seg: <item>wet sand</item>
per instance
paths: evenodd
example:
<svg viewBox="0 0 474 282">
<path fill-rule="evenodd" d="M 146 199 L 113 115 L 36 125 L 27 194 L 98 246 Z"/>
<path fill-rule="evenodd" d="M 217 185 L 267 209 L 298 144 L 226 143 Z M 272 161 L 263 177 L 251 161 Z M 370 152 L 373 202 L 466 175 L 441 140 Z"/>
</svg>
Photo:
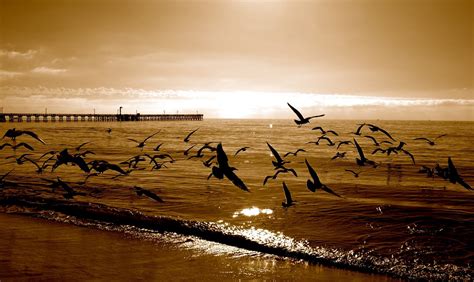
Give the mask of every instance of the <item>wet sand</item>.
<svg viewBox="0 0 474 282">
<path fill-rule="evenodd" d="M 389 277 L 343 270 L 287 260 L 278 259 L 271 256 L 252 255 L 248 256 L 234 256 L 227 254 L 211 254 L 191 249 L 187 249 L 158 240 L 142 240 L 125 233 L 105 231 L 25 216 L 0 213 L 0 280 L 4 281 L 21 279 L 62 280 L 103 280 L 107 279 L 132 280 L 142 279 L 149 280 L 234 280 L 242 279 L 277 280 L 362 281 L 393 281 Z"/>
</svg>

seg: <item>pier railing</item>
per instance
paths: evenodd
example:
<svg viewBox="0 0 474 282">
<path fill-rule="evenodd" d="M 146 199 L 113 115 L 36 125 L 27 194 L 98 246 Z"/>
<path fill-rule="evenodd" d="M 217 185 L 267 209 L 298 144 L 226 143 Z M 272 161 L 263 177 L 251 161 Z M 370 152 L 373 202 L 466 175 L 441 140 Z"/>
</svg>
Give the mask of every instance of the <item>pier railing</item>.
<svg viewBox="0 0 474 282">
<path fill-rule="evenodd" d="M 67 113 L 63 114 L 53 113 L 49 114 L 29 113 L 0 113 L 0 122 L 87 122 L 104 122 L 127 121 L 199 121 L 203 120 L 203 114 L 71 114 Z"/>
</svg>

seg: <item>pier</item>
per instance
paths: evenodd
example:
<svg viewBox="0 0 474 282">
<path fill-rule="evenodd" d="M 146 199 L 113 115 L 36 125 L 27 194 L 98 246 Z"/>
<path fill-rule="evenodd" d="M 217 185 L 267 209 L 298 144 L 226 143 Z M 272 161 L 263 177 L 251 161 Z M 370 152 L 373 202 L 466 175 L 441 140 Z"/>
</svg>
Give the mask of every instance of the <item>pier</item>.
<svg viewBox="0 0 474 282">
<path fill-rule="evenodd" d="M 140 121 L 203 121 L 203 114 L 139 114 L 141 113 L 133 114 L 71 114 L 67 113 L 63 114 L 51 113 L 46 113 L 42 114 L 36 113 L 0 113 L 0 122 L 105 122 Z"/>
</svg>

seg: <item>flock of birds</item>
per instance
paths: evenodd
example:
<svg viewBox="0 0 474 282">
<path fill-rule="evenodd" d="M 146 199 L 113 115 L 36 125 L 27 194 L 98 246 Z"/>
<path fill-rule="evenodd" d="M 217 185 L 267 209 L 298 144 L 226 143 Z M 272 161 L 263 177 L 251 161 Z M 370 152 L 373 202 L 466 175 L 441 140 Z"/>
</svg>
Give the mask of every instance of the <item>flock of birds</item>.
<svg viewBox="0 0 474 282">
<path fill-rule="evenodd" d="M 0 145 L 0 150 L 10 147 L 16 155 L 6 157 L 6 159 L 12 159 L 19 165 L 30 163 L 36 168 L 36 172 L 40 174 L 50 167 L 53 173 L 59 166 L 75 166 L 86 174 L 84 180 L 76 184 L 85 185 L 90 177 L 98 176 L 107 171 L 113 171 L 117 173 L 113 178 L 129 175 L 132 171 L 147 169 L 138 164 L 148 161 L 151 166 L 151 170 L 157 170 L 168 167 L 165 165 L 176 162 L 177 158 L 161 151 L 162 142 L 153 148 L 154 154 L 146 153 L 139 154 L 117 164 L 111 163 L 105 160 L 95 160 L 87 161 L 88 155 L 95 155 L 93 151 L 81 149 L 92 142 L 85 142 L 72 149 L 65 148 L 59 152 L 54 150 L 46 152 L 35 160 L 30 153 L 25 153 L 17 157 L 15 152 L 20 149 L 34 151 L 33 145 L 23 142 L 17 143 L 17 137 L 28 136 L 43 144 L 46 144 L 35 132 L 13 128 L 7 130 L 1 139 L 10 138 L 12 143 L 5 143 Z M 405 147 L 406 143 L 402 141 L 396 141 L 387 130 L 373 124 L 363 123 L 352 133 L 355 137 L 350 140 L 333 141 L 333 136 L 340 136 L 335 130 L 323 129 L 320 125 L 311 129 L 322 134 L 314 141 L 308 142 L 308 144 L 334 146 L 338 150 L 343 146 L 354 146 L 358 154 L 354 161 L 357 166 L 378 167 L 378 163 L 367 158 L 365 153 L 357 141 L 356 137 L 370 139 L 375 147 L 371 154 L 382 154 L 389 155 L 402 153 L 410 158 L 415 165 L 415 157 Z M 230 165 L 228 156 L 220 142 L 206 142 L 191 156 L 191 152 L 199 144 L 194 144 L 182 152 L 184 157 L 188 159 L 205 159 L 207 151 L 212 154 L 201 163 L 210 170 L 207 180 L 213 177 L 221 180 L 225 178 L 244 191 L 250 191 L 242 179 L 234 172 L 238 170 Z M 282 156 L 271 144 L 266 142 L 273 158 L 272 163 L 274 170 L 274 174 L 264 177 L 263 186 L 269 181 L 277 179 L 279 175 L 290 173 L 296 177 L 299 176 L 294 168 L 289 167 L 291 162 L 285 158 L 296 155 L 306 150 L 300 147 L 293 152 L 288 152 Z M 468 190 L 474 190 L 461 177 L 449 156 L 447 167 L 443 167 L 438 164 L 432 168 L 423 165 L 419 171 L 431 177 L 438 176 L 454 184 L 458 183 Z M 307 187 L 312 193 L 320 190 L 337 197 L 342 197 L 326 185 L 322 183 L 317 173 L 310 163 L 305 159 L 305 164 L 311 178 L 307 180 Z M 71 183 L 64 182 L 59 176 L 54 179 L 42 178 L 54 192 L 58 189 L 64 190 L 63 197 L 70 200 L 75 196 L 86 196 L 85 192 L 79 192 L 72 188 Z M 324 114 L 305 117 L 298 110 L 288 103 L 288 105 L 297 117 L 294 121 L 298 127 L 308 124 L 312 119 L 324 116 Z M 139 197 L 143 195 L 159 202 L 163 202 L 162 198 L 155 193 L 139 186 L 135 186 L 131 188 Z M 283 181 L 282 186 L 285 197 L 282 207 L 292 206 L 294 202 L 287 184 Z M 148 141 L 161 131 L 157 131 L 142 140 L 128 138 L 128 140 L 136 143 L 136 147 L 143 151 Z M 0 189 L 16 184 L 5 179 L 14 171 L 14 168 L 0 177 Z M 433 139 L 423 137 L 415 138 L 414 140 L 426 142 L 429 146 L 434 146 L 436 141 L 447 134 L 442 134 Z M 372 133 L 379 133 L 387 139 L 382 141 L 371 135 L 363 134 L 365 127 Z M 197 132 L 199 128 L 187 134 L 182 141 L 189 145 L 192 136 Z M 330 160 L 346 158 L 346 152 L 337 152 Z M 251 148 L 246 146 L 238 149 L 233 155 L 235 156 Z M 345 169 L 355 177 L 359 177 L 360 171 Z M 109 128 L 106 133 L 111 134 L 113 130 Z"/>
</svg>

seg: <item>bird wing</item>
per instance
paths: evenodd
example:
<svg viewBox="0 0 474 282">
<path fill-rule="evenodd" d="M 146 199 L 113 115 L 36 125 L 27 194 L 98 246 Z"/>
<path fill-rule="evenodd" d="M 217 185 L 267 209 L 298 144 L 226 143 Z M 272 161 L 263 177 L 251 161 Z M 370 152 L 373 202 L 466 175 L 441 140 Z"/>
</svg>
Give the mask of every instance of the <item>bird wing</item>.
<svg viewBox="0 0 474 282">
<path fill-rule="evenodd" d="M 335 136 L 339 136 L 338 133 L 333 130 L 329 130 L 325 132 L 329 133 L 333 133 Z"/>
<path fill-rule="evenodd" d="M 289 107 L 290 107 L 300 120 L 303 120 L 304 118 L 302 114 L 295 108 L 291 105 L 292 104 L 287 103 Z"/>
<path fill-rule="evenodd" d="M 126 138 L 129 140 L 137 143 L 142 143 L 136 140 L 131 138 Z"/>
<path fill-rule="evenodd" d="M 465 188 L 469 190 L 474 190 L 474 189 L 460 177 L 458 175 L 457 182 L 458 183 L 464 187 Z"/>
<path fill-rule="evenodd" d="M 195 133 L 199 128 L 196 129 L 192 131 L 184 138 L 184 142 L 188 142 L 190 137 L 191 137 L 191 135 Z"/>
<path fill-rule="evenodd" d="M 395 141 L 395 139 L 385 130 L 379 127 L 377 127 L 379 131 L 383 133 L 392 140 Z"/>
<path fill-rule="evenodd" d="M 12 145 L 8 143 L 3 143 L 5 144 L 0 145 L 0 150 L 4 149 L 3 148 L 7 146 L 12 147 Z"/>
<path fill-rule="evenodd" d="M 431 142 L 431 140 L 427 138 L 423 137 L 418 137 L 420 138 L 414 138 L 414 140 L 423 140 L 429 142 Z"/>
<path fill-rule="evenodd" d="M 4 181 L 2 180 L 4 179 L 15 169 L 13 169 L 11 170 L 5 174 L 0 177 L 0 181 Z"/>
<path fill-rule="evenodd" d="M 90 169 L 87 164 L 82 157 L 78 156 L 74 157 L 72 157 L 71 161 L 79 166 L 81 170 L 82 170 L 87 173 L 91 172 L 90 171 Z"/>
<path fill-rule="evenodd" d="M 217 146 L 217 161 L 219 165 L 219 168 L 224 169 L 229 167 L 228 162 L 228 158 L 223 148 L 221 143 L 220 142 Z"/>
<path fill-rule="evenodd" d="M 35 133 L 31 131 L 22 131 L 22 133 L 30 136 L 37 140 L 43 144 L 45 144 L 45 142 Z"/>
<path fill-rule="evenodd" d="M 325 114 L 321 114 L 319 115 L 318 115 L 307 117 L 308 121 L 309 120 L 313 118 L 316 118 L 325 116 Z"/>
<path fill-rule="evenodd" d="M 338 197 L 342 197 L 341 196 L 325 185 L 322 185 L 321 189 L 326 192 L 336 196 Z"/>
<path fill-rule="evenodd" d="M 158 131 L 144 139 L 142 143 L 145 143 L 146 141 L 154 136 L 160 132 L 162 130 L 158 130 Z"/>
<path fill-rule="evenodd" d="M 433 139 L 436 140 L 447 135 L 448 134 L 442 134 L 440 135 Z"/>
<path fill-rule="evenodd" d="M 360 135 L 361 130 L 363 127 L 363 126 L 367 125 L 364 123 L 362 124 L 360 124 L 355 133 L 356 135 Z"/>
<path fill-rule="evenodd" d="M 323 134 L 324 131 L 322 127 L 321 126 L 317 126 L 317 127 L 312 128 L 312 130 L 320 130 Z"/>
<path fill-rule="evenodd" d="M 375 138 L 375 137 L 368 135 L 363 136 L 370 139 L 375 143 L 378 143 L 376 139 Z"/>
<path fill-rule="evenodd" d="M 291 194 L 285 182 L 283 182 L 283 188 L 286 200 L 287 205 L 288 204 L 291 204 L 293 202 Z"/>
<path fill-rule="evenodd" d="M 35 165 L 38 169 L 41 169 L 41 167 L 34 161 L 29 158 L 25 157 L 23 159 L 30 162 Z"/>
<path fill-rule="evenodd" d="M 2 139 L 6 137 L 10 137 L 14 135 L 12 134 L 16 131 L 13 129 L 8 129 L 3 136 Z"/>
<path fill-rule="evenodd" d="M 241 189 L 245 191 L 250 192 L 246 185 L 245 184 L 234 172 L 229 169 L 227 169 L 224 171 L 224 175 L 236 186 Z"/>
<path fill-rule="evenodd" d="M 414 154 L 412 154 L 409 152 L 403 149 L 400 150 L 406 154 L 406 155 L 410 156 L 410 157 L 412 160 L 413 164 L 415 164 L 415 159 L 413 155 Z"/>
<path fill-rule="evenodd" d="M 144 189 L 141 189 L 142 193 L 150 198 L 159 202 L 164 202 L 158 195 L 148 190 Z"/>
<path fill-rule="evenodd" d="M 346 169 L 344 170 L 352 173 L 355 175 L 356 175 L 356 171 L 355 173 L 354 171 L 349 169 Z"/>
<path fill-rule="evenodd" d="M 454 183 L 459 178 L 460 178 L 456 168 L 454 165 L 454 164 L 451 159 L 451 157 L 448 157 L 448 174 L 450 181 Z"/>
<path fill-rule="evenodd" d="M 364 155 L 363 151 L 359 144 L 357 142 L 355 138 L 354 139 L 354 143 L 359 154 L 361 160 L 365 160 L 366 159 Z"/>
<path fill-rule="evenodd" d="M 313 180 L 315 185 L 318 187 L 322 185 L 318 176 L 316 172 L 312 167 L 307 160 L 306 158 L 305 161 L 305 162 L 307 166 L 309 172 Z"/>
<path fill-rule="evenodd" d="M 118 172 L 122 174 L 127 174 L 127 172 L 126 172 L 119 166 L 115 164 L 112 164 L 108 163 L 107 166 L 107 168 Z"/>
<path fill-rule="evenodd" d="M 267 142 L 267 144 L 276 160 L 277 160 L 278 163 L 282 163 L 283 161 L 278 152 Z"/>
<path fill-rule="evenodd" d="M 89 140 L 89 142 L 85 142 L 76 147 L 77 152 L 78 151 L 84 146 L 92 142 L 90 142 Z"/>
</svg>

